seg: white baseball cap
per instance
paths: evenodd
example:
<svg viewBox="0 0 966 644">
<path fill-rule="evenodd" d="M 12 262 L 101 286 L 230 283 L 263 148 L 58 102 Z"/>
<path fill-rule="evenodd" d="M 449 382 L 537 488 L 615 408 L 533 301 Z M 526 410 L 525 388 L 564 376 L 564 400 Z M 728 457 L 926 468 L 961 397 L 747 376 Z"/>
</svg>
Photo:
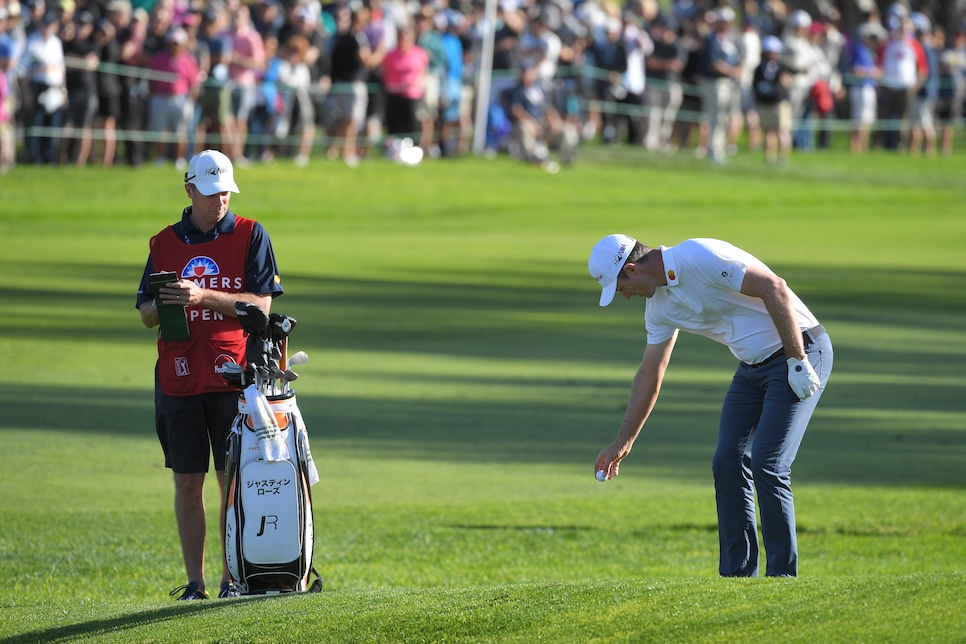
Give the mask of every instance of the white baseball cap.
<svg viewBox="0 0 966 644">
<path fill-rule="evenodd" d="M 229 158 L 218 150 L 207 149 L 197 154 L 190 159 L 188 170 L 185 175 L 185 183 L 194 184 L 202 194 L 208 196 L 227 191 L 239 193 L 240 191 L 233 179 L 233 167 Z"/>
<path fill-rule="evenodd" d="M 176 27 L 168 31 L 165 37 L 165 42 L 171 44 L 186 44 L 188 41 L 188 33 L 182 27 Z"/>
<path fill-rule="evenodd" d="M 781 53 L 785 47 L 782 42 L 778 37 L 771 35 L 763 37 L 761 44 L 762 52 L 769 53 Z"/>
<path fill-rule="evenodd" d="M 735 14 L 734 10 L 727 6 L 722 8 L 715 12 L 715 21 L 720 22 L 731 23 L 735 18 Z"/>
<path fill-rule="evenodd" d="M 602 307 L 609 305 L 615 296 L 617 287 L 617 277 L 637 242 L 634 238 L 621 234 L 614 234 L 603 238 L 593 247 L 588 264 L 589 272 L 602 288 L 602 292 L 599 303 Z"/>
<path fill-rule="evenodd" d="M 789 21 L 792 27 L 797 28 L 809 28 L 812 23 L 812 18 L 805 10 L 798 9 L 791 14 Z"/>
</svg>

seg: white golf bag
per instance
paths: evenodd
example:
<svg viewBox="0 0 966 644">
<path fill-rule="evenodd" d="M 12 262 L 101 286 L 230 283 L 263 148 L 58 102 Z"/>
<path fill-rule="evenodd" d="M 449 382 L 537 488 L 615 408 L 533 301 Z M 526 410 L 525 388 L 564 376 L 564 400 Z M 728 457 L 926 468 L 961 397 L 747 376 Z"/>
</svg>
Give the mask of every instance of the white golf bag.
<svg viewBox="0 0 966 644">
<path fill-rule="evenodd" d="M 321 591 L 322 583 L 313 567 L 314 532 L 311 486 L 320 479 L 311 455 L 307 432 L 293 391 L 289 386 L 280 367 L 288 367 L 285 355 L 286 341 L 272 341 L 268 333 L 257 332 L 249 340 L 248 367 L 234 374 L 236 384 L 243 389 L 238 402 L 238 412 L 227 441 L 226 470 L 225 556 L 230 575 L 242 595 Z M 271 314 L 286 322 L 285 336 L 294 324 L 294 320 Z M 259 358 L 260 344 L 265 350 Z"/>
</svg>

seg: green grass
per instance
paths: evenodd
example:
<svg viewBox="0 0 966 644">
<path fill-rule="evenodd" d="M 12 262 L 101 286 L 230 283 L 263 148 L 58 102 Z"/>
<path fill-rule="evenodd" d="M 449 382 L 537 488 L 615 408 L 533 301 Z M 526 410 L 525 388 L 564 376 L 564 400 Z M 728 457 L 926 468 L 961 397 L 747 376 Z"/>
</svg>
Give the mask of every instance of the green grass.
<svg viewBox="0 0 966 644">
<path fill-rule="evenodd" d="M 413 169 L 374 161 L 353 170 L 336 163 L 239 168 L 233 210 L 261 220 L 272 235 L 286 291 L 275 307 L 299 320 L 291 345 L 310 354 L 296 387 L 322 480 L 315 488 L 316 564 L 326 583 L 322 595 L 181 605 L 166 596 L 184 578 L 172 508 L 172 484 L 152 428 L 154 333 L 141 326 L 133 303 L 150 236 L 175 219 L 187 201 L 171 168 L 20 168 L 0 178 L 1 284 L 0 495 L 0 641 L 277 641 L 281 631 L 294 641 L 853 641 L 966 642 L 966 405 L 966 325 L 965 156 L 931 160 L 879 154 L 857 159 L 838 153 L 802 155 L 781 172 L 746 154 L 722 169 L 687 158 L 588 148 L 577 166 L 554 176 L 501 159 L 428 162 Z M 597 288 L 586 273 L 586 255 L 597 238 L 623 231 L 655 246 L 695 236 L 722 237 L 756 254 L 786 278 L 829 329 L 835 348 L 835 370 L 794 467 L 802 574 L 798 580 L 724 580 L 717 577 L 717 532 L 710 469 L 718 410 L 734 364 L 726 349 L 689 335 L 679 341 L 658 406 L 617 480 L 602 486 L 593 479 L 593 459 L 615 434 L 644 342 L 641 301 L 596 307 Z M 218 534 L 208 531 L 208 585 L 218 581 Z M 209 517 L 214 525 L 218 498 L 208 489 Z"/>
</svg>

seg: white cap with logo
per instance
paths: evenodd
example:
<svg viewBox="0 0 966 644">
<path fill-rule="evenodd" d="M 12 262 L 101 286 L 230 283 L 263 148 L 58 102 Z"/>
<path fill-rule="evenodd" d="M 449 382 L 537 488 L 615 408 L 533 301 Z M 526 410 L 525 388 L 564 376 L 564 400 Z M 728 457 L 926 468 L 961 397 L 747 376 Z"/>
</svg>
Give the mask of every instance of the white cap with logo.
<svg viewBox="0 0 966 644">
<path fill-rule="evenodd" d="M 190 159 L 188 170 L 185 175 L 185 183 L 192 183 L 203 195 L 208 196 L 227 191 L 239 193 L 240 191 L 233 179 L 233 167 L 229 158 L 218 150 L 207 149 L 197 154 Z"/>
<path fill-rule="evenodd" d="M 607 306 L 613 299 L 616 293 L 618 275 L 637 242 L 634 238 L 621 234 L 614 234 L 603 238 L 593 247 L 588 264 L 588 268 L 591 275 L 600 285 L 602 289 L 600 300 L 600 306 Z"/>
</svg>

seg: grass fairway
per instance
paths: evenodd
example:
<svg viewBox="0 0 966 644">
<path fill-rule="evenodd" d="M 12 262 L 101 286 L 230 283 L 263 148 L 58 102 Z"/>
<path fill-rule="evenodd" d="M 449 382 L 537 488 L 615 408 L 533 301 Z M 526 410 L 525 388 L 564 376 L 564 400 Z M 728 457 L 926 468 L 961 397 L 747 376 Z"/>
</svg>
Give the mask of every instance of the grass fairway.
<svg viewBox="0 0 966 644">
<path fill-rule="evenodd" d="M 1 348 L 6 367 L 0 374 L 0 566 L 0 641 L 228 641 L 400 642 L 404 641 L 697 642 L 741 641 L 966 642 L 966 311 L 966 155 L 932 160 L 879 154 L 857 159 L 838 152 L 802 156 L 781 172 L 746 154 L 720 169 L 686 158 L 589 148 L 577 166 L 554 176 L 504 160 L 429 161 L 414 169 L 375 161 L 353 169 L 320 160 L 303 169 L 285 163 L 237 170 L 233 211 L 262 220 L 273 239 L 286 292 L 274 308 L 299 320 L 290 345 L 311 355 L 295 385 L 322 479 L 315 487 L 316 565 L 326 583 L 322 595 L 175 604 L 166 592 L 185 581 L 172 507 L 172 485 L 153 430 L 154 333 L 141 326 L 133 303 L 150 236 L 176 219 L 187 202 L 174 169 L 19 168 L 0 179 Z M 702 236 L 724 238 L 754 253 L 787 279 L 830 331 L 836 368 L 794 466 L 802 577 L 792 580 L 718 579 L 716 522 L 710 469 L 718 410 L 734 366 L 728 350 L 693 335 L 679 340 L 658 406 L 617 480 L 601 486 L 593 477 L 593 460 L 615 435 L 643 346 L 642 302 L 619 301 L 602 310 L 585 264 L 592 243 L 612 232 L 626 232 L 654 246 Z M 207 584 L 215 587 L 220 569 L 217 530 L 208 530 Z M 216 525 L 218 495 L 208 486 L 210 525 Z"/>
</svg>

